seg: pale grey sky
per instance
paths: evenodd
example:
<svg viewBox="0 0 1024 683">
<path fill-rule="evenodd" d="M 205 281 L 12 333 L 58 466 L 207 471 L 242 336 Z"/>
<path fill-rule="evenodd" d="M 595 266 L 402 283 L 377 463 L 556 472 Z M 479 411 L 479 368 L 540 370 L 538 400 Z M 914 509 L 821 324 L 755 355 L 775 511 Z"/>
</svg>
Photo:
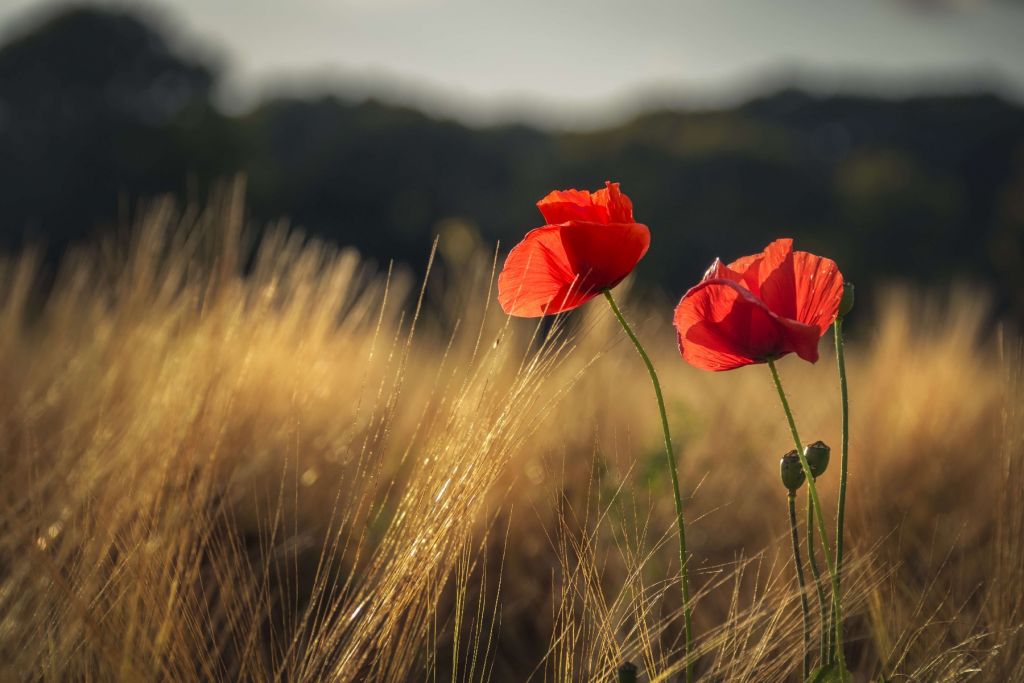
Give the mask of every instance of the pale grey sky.
<svg viewBox="0 0 1024 683">
<path fill-rule="evenodd" d="M 168 0 L 158 3 L 138 0 L 117 6 L 158 7 L 172 26 L 216 49 L 227 65 L 229 103 L 246 103 L 263 91 L 340 84 L 361 93 L 376 93 L 469 120 L 488 121 L 522 117 L 565 125 L 600 123 L 640 108 L 649 100 L 706 103 L 769 87 L 788 79 L 822 89 L 876 89 L 895 94 L 906 90 L 978 87 L 995 77 L 1006 92 L 1024 100 L 1024 3 L 950 0 L 939 9 L 922 9 L 926 2 L 877 0 L 515 0 Z M 1 0 L 0 31 L 28 10 L 54 4 L 46 0 Z"/>
</svg>

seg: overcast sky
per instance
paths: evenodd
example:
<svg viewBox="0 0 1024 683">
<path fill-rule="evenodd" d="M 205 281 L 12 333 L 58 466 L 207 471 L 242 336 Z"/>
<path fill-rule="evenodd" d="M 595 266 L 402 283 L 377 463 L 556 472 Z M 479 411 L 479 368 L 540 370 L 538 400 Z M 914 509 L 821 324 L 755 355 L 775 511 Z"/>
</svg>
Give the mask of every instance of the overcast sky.
<svg viewBox="0 0 1024 683">
<path fill-rule="evenodd" d="M 928 9 L 923 0 L 592 0 L 558 2 L 554 0 L 173 0 L 162 2 L 120 2 L 119 6 L 159 7 L 167 23 L 215 51 L 228 69 L 227 103 L 244 104 L 263 91 L 326 85 L 379 94 L 478 122 L 523 117 L 564 125 L 583 125 L 615 119 L 655 99 L 675 103 L 717 103 L 790 80 L 825 90 L 878 90 L 891 94 L 917 90 L 979 89 L 996 83 L 1007 93 L 1024 101 L 1024 2 L 953 1 Z M 0 31 L 31 8 L 53 4 L 42 0 L 0 0 Z"/>
</svg>

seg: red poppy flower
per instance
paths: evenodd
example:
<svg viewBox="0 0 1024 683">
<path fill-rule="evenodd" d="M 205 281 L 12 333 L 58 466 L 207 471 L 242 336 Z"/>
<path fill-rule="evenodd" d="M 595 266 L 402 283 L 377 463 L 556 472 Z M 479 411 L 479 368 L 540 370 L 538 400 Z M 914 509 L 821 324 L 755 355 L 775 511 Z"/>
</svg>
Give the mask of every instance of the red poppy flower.
<svg viewBox="0 0 1024 683">
<path fill-rule="evenodd" d="M 716 259 L 701 281 L 684 295 L 676 309 L 674 318 L 681 354 L 691 365 L 708 370 L 727 370 L 780 357 L 791 352 L 812 363 L 818 360 L 818 341 L 836 319 L 843 292 L 843 277 L 834 261 L 805 252 L 792 250 L 792 239 L 779 239 L 769 245 L 762 253 L 744 257 L 726 266 Z"/>
<path fill-rule="evenodd" d="M 606 188 L 594 192 L 571 190 L 551 192 L 537 204 L 547 224 L 530 232 L 509 254 L 498 279 L 498 299 L 506 314 L 524 317 L 537 317 L 572 310 L 604 291 L 615 286 L 629 274 L 647 251 L 650 240 L 649 229 L 644 225 L 634 222 L 631 201 L 620 191 L 618 183 L 606 182 Z"/>
</svg>

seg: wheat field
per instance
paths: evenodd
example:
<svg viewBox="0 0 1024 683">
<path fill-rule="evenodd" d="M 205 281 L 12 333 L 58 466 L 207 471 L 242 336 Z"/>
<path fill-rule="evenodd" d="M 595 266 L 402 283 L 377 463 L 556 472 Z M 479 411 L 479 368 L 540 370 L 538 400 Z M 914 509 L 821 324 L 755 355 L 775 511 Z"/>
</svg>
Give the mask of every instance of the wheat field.
<svg viewBox="0 0 1024 683">
<path fill-rule="evenodd" d="M 459 225 L 445 226 L 425 280 L 274 226 L 256 240 L 245 224 L 244 198 L 238 189 L 198 211 L 154 201 L 124 235 L 70 251 L 55 272 L 32 250 L 0 259 L 0 679 L 44 681 L 612 680 L 626 660 L 638 664 L 641 680 L 676 681 L 683 667 L 674 519 L 652 390 L 638 358 L 599 299 L 569 317 L 543 322 L 506 319 L 494 301 L 495 256 Z M 852 421 L 846 581 L 847 659 L 858 681 L 1024 681 L 1024 527 L 1019 336 L 990 317 L 984 296 L 968 289 L 929 293 L 893 288 L 856 321 L 848 351 Z M 758 365 L 723 374 L 696 371 L 679 360 L 670 319 L 671 297 L 630 297 L 627 282 L 616 294 L 653 354 L 669 403 L 687 515 L 700 681 L 796 681 L 800 673 L 802 629 L 778 459 L 792 444 L 767 371 Z M 816 366 L 789 357 L 779 364 L 804 437 L 838 444 L 840 403 L 828 336 Z M 819 482 L 826 511 L 834 510 L 838 478 L 835 466 Z"/>
</svg>

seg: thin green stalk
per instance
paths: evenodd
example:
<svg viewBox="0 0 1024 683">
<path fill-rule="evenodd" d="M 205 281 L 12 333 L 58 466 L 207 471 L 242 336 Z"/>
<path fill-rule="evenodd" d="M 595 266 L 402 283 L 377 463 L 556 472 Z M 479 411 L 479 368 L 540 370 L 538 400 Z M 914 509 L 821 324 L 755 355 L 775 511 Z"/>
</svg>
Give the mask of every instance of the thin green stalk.
<svg viewBox="0 0 1024 683">
<path fill-rule="evenodd" d="M 836 578 L 835 563 L 827 538 L 827 532 L 824 525 L 824 519 L 815 483 L 810 470 L 793 416 L 774 361 L 770 359 L 767 362 L 789 424 L 798 456 L 808 484 L 808 490 L 821 539 L 823 551 L 828 569 L 833 592 L 833 605 L 836 615 L 834 623 L 836 635 L 836 653 L 841 670 L 846 670 L 842 641 L 842 613 L 839 589 Z"/>
<path fill-rule="evenodd" d="M 788 505 L 795 564 L 800 591 L 800 597 L 803 617 L 804 637 L 804 653 L 802 675 L 801 680 L 806 682 L 810 669 L 810 614 L 799 544 L 798 529 L 795 504 L 795 490 L 788 490 Z"/>
<path fill-rule="evenodd" d="M 844 556 L 844 540 L 845 508 L 848 470 L 849 420 L 847 379 L 845 365 L 844 342 L 842 327 L 843 318 L 839 315 L 833 325 L 841 399 L 842 426 L 841 435 L 841 459 L 840 482 L 836 521 L 836 590 L 841 589 L 841 584 Z M 829 661 L 833 659 L 835 648 L 835 641 L 830 637 L 829 654 Z M 832 618 L 836 618 L 834 608 Z"/>
<path fill-rule="evenodd" d="M 808 497 L 807 512 L 807 549 L 811 571 L 816 591 L 821 625 L 820 629 L 819 658 L 820 665 L 824 666 L 827 662 L 826 655 L 828 645 L 831 641 L 829 625 L 829 612 L 826 606 L 826 599 L 814 548 L 814 514 L 810 497 Z"/>
<path fill-rule="evenodd" d="M 671 478 L 676 515 L 679 544 L 679 554 L 681 566 L 681 587 L 684 615 L 686 671 L 686 682 L 691 683 L 693 679 L 692 642 L 692 621 L 688 575 L 688 567 L 684 517 L 678 475 L 663 395 L 658 377 L 651 361 L 643 346 L 617 306 L 610 290 L 605 290 L 604 294 L 614 314 L 641 357 L 649 373 L 657 399 L 663 430 L 664 442 Z"/>
</svg>

